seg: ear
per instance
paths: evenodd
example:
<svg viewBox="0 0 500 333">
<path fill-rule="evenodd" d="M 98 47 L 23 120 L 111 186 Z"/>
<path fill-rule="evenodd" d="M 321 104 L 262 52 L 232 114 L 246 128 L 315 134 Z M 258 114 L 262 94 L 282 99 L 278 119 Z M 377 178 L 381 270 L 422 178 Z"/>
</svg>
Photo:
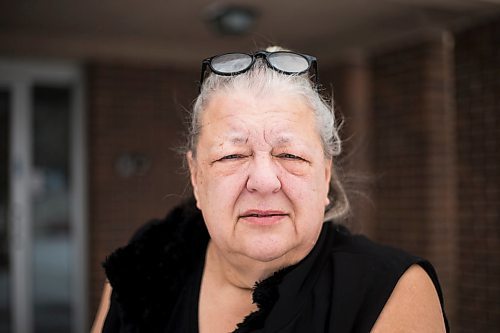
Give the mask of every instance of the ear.
<svg viewBox="0 0 500 333">
<path fill-rule="evenodd" d="M 193 193 L 195 197 L 197 207 L 200 208 L 199 206 L 198 185 L 197 171 L 198 171 L 197 167 L 197 163 L 193 155 L 191 150 L 186 153 L 186 158 L 187 160 L 190 173 L 190 179 L 193 190 Z"/>
<path fill-rule="evenodd" d="M 329 205 L 330 203 L 329 193 L 330 185 L 332 174 L 332 167 L 333 163 L 331 158 L 325 160 L 325 182 L 326 186 L 325 195 L 325 207 Z"/>
</svg>

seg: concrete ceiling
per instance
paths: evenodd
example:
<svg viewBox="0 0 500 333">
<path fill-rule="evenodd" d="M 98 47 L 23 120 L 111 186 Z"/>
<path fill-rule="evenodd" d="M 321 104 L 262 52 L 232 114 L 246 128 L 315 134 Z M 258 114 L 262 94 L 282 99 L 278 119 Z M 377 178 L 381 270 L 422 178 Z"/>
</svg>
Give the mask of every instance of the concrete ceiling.
<svg viewBox="0 0 500 333">
<path fill-rule="evenodd" d="M 494 15 L 500 11 L 500 0 L 276 0 L 217 1 L 199 0 L 150 0 L 146 1 L 128 0 L 88 0 L 84 1 L 56 0 L 22 0 L 14 1 L 0 0 L 0 56 L 51 57 L 85 60 L 94 59 L 165 62 L 183 66 L 197 66 L 200 58 L 226 51 L 243 50 L 247 51 L 273 44 L 277 44 L 321 57 L 339 57 L 372 50 L 383 45 L 412 36 L 437 33 L 444 30 L 453 29 L 488 15 Z M 252 6 L 259 14 L 254 28 L 247 36 L 221 36 L 213 31 L 206 21 L 206 15 L 210 8 L 228 3 Z"/>
</svg>

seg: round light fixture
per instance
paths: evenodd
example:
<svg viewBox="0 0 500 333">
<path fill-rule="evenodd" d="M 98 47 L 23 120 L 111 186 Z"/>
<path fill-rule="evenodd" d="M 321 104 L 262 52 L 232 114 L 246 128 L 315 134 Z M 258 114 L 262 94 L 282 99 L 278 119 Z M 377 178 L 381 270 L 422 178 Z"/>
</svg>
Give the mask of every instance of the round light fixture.
<svg viewBox="0 0 500 333">
<path fill-rule="evenodd" d="M 235 5 L 220 5 L 214 4 L 206 10 L 206 20 L 216 32 L 222 35 L 243 35 L 250 32 L 254 25 L 258 14 L 256 9 L 247 6 Z"/>
</svg>

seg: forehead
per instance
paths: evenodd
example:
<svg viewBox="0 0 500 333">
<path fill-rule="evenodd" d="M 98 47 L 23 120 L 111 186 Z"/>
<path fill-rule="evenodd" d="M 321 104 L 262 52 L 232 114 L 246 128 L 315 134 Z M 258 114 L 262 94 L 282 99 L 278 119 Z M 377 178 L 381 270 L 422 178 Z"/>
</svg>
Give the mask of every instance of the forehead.
<svg viewBox="0 0 500 333">
<path fill-rule="evenodd" d="M 252 129 L 265 129 L 271 133 L 282 133 L 279 140 L 288 140 L 295 133 L 301 133 L 316 134 L 316 130 L 314 113 L 303 96 L 284 92 L 272 92 L 256 95 L 244 92 L 237 92 L 229 94 L 221 93 L 214 94 L 203 112 L 201 119 L 201 134 L 225 135 L 234 140 L 239 140 L 242 131 L 248 131 Z"/>
</svg>

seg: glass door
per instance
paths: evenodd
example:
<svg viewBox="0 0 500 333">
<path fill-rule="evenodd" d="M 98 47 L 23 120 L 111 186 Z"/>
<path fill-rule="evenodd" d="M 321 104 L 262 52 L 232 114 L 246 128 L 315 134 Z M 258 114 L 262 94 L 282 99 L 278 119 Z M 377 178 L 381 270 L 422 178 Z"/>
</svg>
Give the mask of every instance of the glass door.
<svg viewBox="0 0 500 333">
<path fill-rule="evenodd" d="M 2 154 L 0 170 L 0 332 L 26 333 L 35 332 L 86 332 L 86 263 L 85 230 L 84 131 L 81 78 L 77 67 L 72 65 L 32 64 L 0 61 L 0 154 Z"/>
<path fill-rule="evenodd" d="M 32 137 L 31 200 L 32 222 L 32 236 L 33 304 L 35 332 L 69 332 L 71 327 L 71 266 L 73 230 L 71 226 L 69 213 L 71 206 L 72 189 L 70 185 L 71 172 L 69 168 L 70 141 L 70 124 L 72 88 L 64 85 L 58 87 L 37 83 L 31 87 L 32 119 L 31 125 Z"/>
</svg>

